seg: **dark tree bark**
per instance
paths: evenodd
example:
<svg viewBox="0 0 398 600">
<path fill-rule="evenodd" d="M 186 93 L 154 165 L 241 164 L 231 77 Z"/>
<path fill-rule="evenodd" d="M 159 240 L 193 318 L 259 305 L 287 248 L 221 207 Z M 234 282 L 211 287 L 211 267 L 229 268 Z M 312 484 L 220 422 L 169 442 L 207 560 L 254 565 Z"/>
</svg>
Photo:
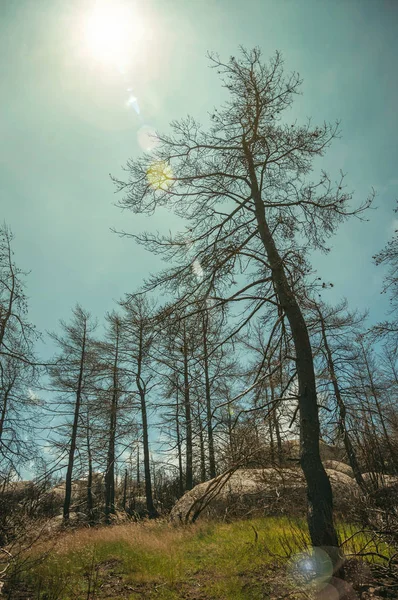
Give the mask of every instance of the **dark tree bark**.
<svg viewBox="0 0 398 600">
<path fill-rule="evenodd" d="M 123 487 L 123 491 L 122 506 L 124 511 L 126 510 L 127 494 L 128 473 L 127 467 L 125 470 Z"/>
<path fill-rule="evenodd" d="M 75 457 L 81 428 L 81 437 L 83 441 L 86 433 L 82 419 L 83 401 L 88 413 L 88 387 L 93 383 L 92 354 L 92 340 L 91 336 L 97 326 L 96 322 L 91 320 L 90 314 L 78 305 L 73 309 L 73 317 L 69 324 L 61 321 L 63 336 L 54 333 L 50 335 L 60 349 L 60 354 L 54 358 L 54 365 L 50 367 L 50 374 L 52 383 L 56 389 L 60 391 L 62 401 L 67 408 L 67 413 L 71 412 L 72 424 L 66 423 L 66 437 L 65 446 L 67 450 L 67 460 L 65 482 L 65 493 L 63 507 L 63 518 L 66 523 L 69 519 L 72 496 L 72 482 L 75 465 Z"/>
<path fill-rule="evenodd" d="M 333 502 L 331 486 L 320 457 L 319 441 L 320 433 L 315 376 L 312 352 L 306 323 L 299 305 L 290 286 L 283 267 L 283 261 L 277 249 L 266 219 L 265 209 L 259 189 L 252 155 L 244 138 L 243 145 L 247 162 L 251 186 L 251 194 L 254 201 L 256 219 L 259 233 L 271 268 L 273 280 L 280 304 L 288 320 L 292 334 L 296 356 L 298 384 L 298 398 L 300 415 L 301 449 L 300 463 L 306 480 L 308 504 L 308 523 L 311 539 L 314 546 L 327 547 L 338 547 L 338 539 L 333 520 Z"/>
<path fill-rule="evenodd" d="M 193 488 L 193 458 L 192 435 L 192 420 L 191 409 L 190 390 L 188 356 L 188 344 L 185 320 L 183 322 L 183 364 L 184 386 L 184 399 L 185 421 L 186 433 L 185 437 L 186 453 L 185 485 L 185 490 L 187 491 Z"/>
<path fill-rule="evenodd" d="M 119 392 L 119 348 L 121 331 L 120 330 L 120 321 L 117 316 L 112 319 L 114 328 L 114 358 L 112 368 L 112 384 L 110 392 L 111 398 L 109 416 L 108 443 L 107 462 L 105 476 L 105 518 L 107 523 L 110 523 L 112 514 L 115 514 L 115 464 L 116 456 L 115 451 L 116 441 L 117 419 Z"/>
<path fill-rule="evenodd" d="M 319 306 L 316 304 L 316 308 L 318 315 L 320 324 L 323 343 L 327 359 L 327 365 L 339 411 L 339 426 L 343 439 L 344 445 L 350 465 L 353 471 L 355 479 L 362 490 L 366 491 L 366 485 L 361 473 L 361 470 L 357 458 L 356 453 L 351 441 L 346 422 L 346 407 L 343 399 L 335 370 L 333 356 L 328 342 L 324 318 Z"/>
<path fill-rule="evenodd" d="M 12 471 L 17 472 L 21 466 L 36 457 L 36 446 L 34 436 L 35 418 L 34 420 L 35 402 L 27 393 L 27 388 L 33 388 L 38 381 L 38 367 L 34 353 L 34 343 L 39 337 L 34 327 L 27 321 L 27 300 L 23 278 L 26 274 L 14 264 L 12 246 L 13 234 L 6 224 L 0 224 L 0 231 L 0 478 L 7 478 Z"/>
<path fill-rule="evenodd" d="M 2 385 L 2 406 L 0 418 L 0 442 L 1 442 L 3 434 L 4 425 L 7 413 L 9 397 L 14 384 L 16 378 L 14 377 L 9 383 L 6 387 Z"/>
<path fill-rule="evenodd" d="M 151 468 L 149 436 L 150 425 L 148 419 L 148 400 L 151 387 L 150 385 L 152 377 L 150 366 L 152 360 L 149 353 L 152 346 L 155 332 L 155 327 L 151 319 L 153 315 L 153 308 L 144 296 L 132 302 L 127 301 L 119 303 L 124 308 L 123 329 L 123 342 L 124 362 L 131 375 L 131 380 L 135 385 L 136 392 L 138 397 L 141 422 L 145 488 L 146 508 L 150 518 L 154 518 L 158 515 L 154 502 L 151 478 Z"/>
<path fill-rule="evenodd" d="M 275 433 L 277 448 L 277 453 L 278 463 L 281 464 L 282 462 L 282 457 L 283 453 L 282 446 L 282 442 L 279 423 L 277 415 L 276 407 L 274 402 L 275 400 L 275 389 L 273 377 L 271 376 L 269 379 L 270 383 L 271 395 L 271 404 L 272 408 L 270 418 L 271 428 Z M 282 390 L 282 383 L 281 388 Z"/>
<path fill-rule="evenodd" d="M 141 410 L 142 428 L 142 435 L 144 454 L 145 493 L 147 509 L 149 517 L 153 518 L 157 516 L 157 512 L 154 505 L 151 480 L 150 457 L 148 425 L 146 399 L 146 386 L 145 382 L 142 378 L 143 350 L 143 327 L 144 325 L 142 321 L 138 323 L 139 333 L 136 382 L 139 393 Z"/>
<path fill-rule="evenodd" d="M 86 354 L 87 321 L 87 316 L 83 314 L 83 323 L 81 353 L 76 392 L 75 401 L 74 417 L 73 421 L 69 451 L 68 456 L 68 462 L 65 481 L 65 495 L 63 509 L 63 517 L 66 522 L 69 518 L 70 508 L 72 493 L 72 477 L 76 447 L 76 444 L 82 396 L 82 385 Z"/>
<path fill-rule="evenodd" d="M 141 474 L 140 469 L 141 465 L 140 461 L 140 457 L 139 442 L 137 445 L 137 451 L 136 470 L 136 476 L 137 486 L 138 490 L 140 490 L 141 482 Z"/>
<path fill-rule="evenodd" d="M 391 442 L 390 436 L 386 426 L 385 417 L 380 402 L 379 393 L 377 389 L 373 374 L 370 366 L 368 354 L 361 338 L 359 343 L 362 353 L 365 368 L 371 393 L 376 405 L 377 412 L 379 417 L 384 437 L 390 456 L 391 461 L 394 469 L 394 473 L 398 473 L 398 462 L 394 448 Z"/>
<path fill-rule="evenodd" d="M 203 341 L 203 348 L 204 368 L 205 382 L 207 429 L 209 456 L 209 471 L 210 479 L 216 478 L 216 469 L 214 445 L 213 426 L 213 416 L 211 398 L 211 394 L 209 370 L 209 362 L 207 338 L 208 328 L 208 316 L 207 312 L 203 312 L 202 319 Z"/>
<path fill-rule="evenodd" d="M 87 449 L 88 467 L 87 490 L 87 509 L 88 519 L 89 523 L 94 523 L 94 506 L 92 489 L 93 483 L 93 463 L 91 445 L 91 435 L 89 413 L 87 413 L 86 432 L 86 441 Z"/>
<path fill-rule="evenodd" d="M 201 417 L 201 406 L 198 398 L 197 407 L 197 422 L 199 439 L 200 457 L 200 481 L 205 483 L 206 479 L 206 457 L 204 440 L 203 429 L 203 425 Z"/>
<path fill-rule="evenodd" d="M 184 479 L 182 459 L 182 445 L 181 440 L 179 418 L 180 420 L 179 407 L 179 389 L 178 378 L 177 376 L 176 387 L 176 408 L 175 413 L 176 435 L 176 441 L 178 464 L 178 483 L 179 497 L 183 496 L 184 490 Z"/>
</svg>

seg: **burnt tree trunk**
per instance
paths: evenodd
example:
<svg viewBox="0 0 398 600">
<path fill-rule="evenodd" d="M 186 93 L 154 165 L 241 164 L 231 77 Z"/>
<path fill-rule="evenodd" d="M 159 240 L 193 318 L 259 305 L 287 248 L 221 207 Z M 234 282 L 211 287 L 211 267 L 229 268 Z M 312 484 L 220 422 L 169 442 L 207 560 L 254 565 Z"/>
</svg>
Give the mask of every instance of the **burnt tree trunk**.
<svg viewBox="0 0 398 600">
<path fill-rule="evenodd" d="M 385 419 L 381 407 L 379 399 L 379 394 L 375 384 L 374 378 L 371 371 L 367 354 L 363 345 L 361 341 L 361 347 L 365 365 L 369 381 L 371 393 L 375 401 L 376 406 L 382 428 L 387 447 L 390 454 L 391 461 L 394 469 L 394 475 L 398 470 L 398 463 L 394 449 L 392 445 L 388 431 L 385 423 Z"/>
<path fill-rule="evenodd" d="M 318 306 L 316 306 L 320 321 L 322 334 L 322 338 L 327 358 L 328 369 L 335 395 L 339 411 L 339 425 L 343 440 L 344 445 L 350 465 L 353 471 L 355 479 L 360 487 L 366 492 L 366 485 L 361 473 L 360 467 L 347 429 L 346 420 L 346 408 L 340 389 L 335 371 L 332 353 L 327 338 L 325 324 L 323 316 Z"/>
<path fill-rule="evenodd" d="M 243 145 L 247 161 L 251 186 L 251 194 L 254 204 L 258 230 L 271 268 L 274 285 L 281 306 L 288 320 L 292 334 L 296 356 L 301 439 L 300 444 L 300 462 L 306 482 L 308 504 L 307 519 L 312 546 L 337 549 L 339 542 L 333 519 L 333 499 L 331 485 L 321 460 L 319 444 L 320 430 L 315 377 L 312 351 L 305 319 L 285 273 L 283 261 L 277 249 L 266 219 L 265 208 L 258 185 L 253 158 L 244 138 Z M 338 560 L 337 551 L 329 550 L 331 557 L 336 564 Z"/>
<path fill-rule="evenodd" d="M 110 515 L 115 513 L 115 450 L 116 438 L 117 416 L 117 410 L 119 390 L 118 389 L 119 384 L 118 377 L 119 343 L 119 326 L 117 323 L 116 328 L 116 338 L 115 353 L 112 372 L 113 376 L 112 394 L 110 412 L 109 435 L 107 461 L 107 467 L 105 475 L 105 514 L 106 522 L 111 523 Z"/>
<path fill-rule="evenodd" d="M 88 466 L 87 491 L 87 511 L 89 523 L 94 523 L 94 507 L 92 490 L 93 476 L 93 466 L 91 446 L 90 433 L 89 417 L 87 414 L 86 436 L 87 444 Z"/>
<path fill-rule="evenodd" d="M 199 438 L 200 456 L 200 479 L 202 483 L 206 481 L 206 460 L 204 440 L 203 430 L 203 426 L 200 412 L 201 411 L 200 403 L 198 399 L 197 408 L 197 414 Z"/>
<path fill-rule="evenodd" d="M 147 412 L 146 399 L 146 384 L 142 377 L 143 347 L 143 326 L 140 322 L 137 368 L 136 383 L 139 393 L 141 410 L 142 426 L 142 435 L 144 454 L 144 464 L 145 486 L 146 505 L 149 517 L 154 519 L 158 514 L 154 505 L 153 498 L 151 478 L 149 441 Z"/>
<path fill-rule="evenodd" d="M 81 404 L 82 388 L 83 377 L 86 348 L 87 326 L 87 321 L 84 320 L 82 343 L 79 371 L 76 393 L 75 400 L 74 418 L 72 427 L 71 438 L 68 456 L 68 462 L 65 483 L 65 495 L 63 509 L 63 518 L 66 522 L 69 518 L 70 508 L 72 493 L 72 477 L 76 447 L 76 443 Z"/>
<path fill-rule="evenodd" d="M 202 324 L 203 328 L 203 340 L 204 362 L 205 385 L 206 399 L 206 409 L 207 429 L 209 456 L 209 470 L 210 480 L 217 476 L 216 475 L 215 453 L 214 448 L 213 423 L 213 419 L 211 401 L 211 393 L 209 371 L 208 350 L 207 343 L 208 321 L 207 313 L 204 311 Z"/>
<path fill-rule="evenodd" d="M 184 321 L 183 326 L 183 349 L 184 371 L 184 402 L 185 414 L 186 436 L 186 466 L 185 489 L 187 491 L 193 488 L 193 461 L 192 438 L 192 422 L 190 398 L 188 363 L 188 350 L 186 329 Z"/>
<path fill-rule="evenodd" d="M 175 416 L 176 420 L 176 436 L 177 440 L 176 441 L 178 457 L 178 481 L 179 497 L 182 497 L 184 490 L 184 480 L 182 458 L 182 448 L 180 431 L 179 418 L 179 395 L 178 380 L 177 378 L 176 393 L 176 412 Z"/>
</svg>

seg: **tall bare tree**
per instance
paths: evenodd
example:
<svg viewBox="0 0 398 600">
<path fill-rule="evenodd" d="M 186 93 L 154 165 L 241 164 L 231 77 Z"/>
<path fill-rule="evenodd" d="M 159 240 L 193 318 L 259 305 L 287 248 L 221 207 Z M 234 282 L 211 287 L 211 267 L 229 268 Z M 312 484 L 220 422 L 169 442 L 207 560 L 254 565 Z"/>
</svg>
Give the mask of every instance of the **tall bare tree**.
<svg viewBox="0 0 398 600">
<path fill-rule="evenodd" d="M 118 312 L 114 311 L 106 315 L 106 329 L 104 339 L 96 342 L 97 365 L 97 399 L 99 406 L 99 421 L 106 432 L 104 443 L 106 456 L 105 461 L 105 519 L 107 523 L 111 523 L 111 515 L 116 513 L 116 464 L 118 456 L 118 441 L 123 434 L 120 421 L 120 417 L 126 396 L 125 379 L 122 363 L 121 349 L 122 341 L 122 320 Z"/>
<path fill-rule="evenodd" d="M 389 336 L 397 345 L 398 333 L 398 228 L 394 233 L 393 237 L 387 243 L 383 249 L 373 257 L 376 265 L 382 265 L 387 267 L 382 293 L 388 293 L 390 297 L 391 309 L 391 318 L 379 324 L 375 327 L 376 333 L 383 336 Z M 394 212 L 398 214 L 398 205 Z"/>
<path fill-rule="evenodd" d="M 37 381 L 38 370 L 33 347 L 38 336 L 34 326 L 27 319 L 27 299 L 24 286 L 24 273 L 14 262 L 12 245 L 13 235 L 8 226 L 5 224 L 0 227 L 0 477 L 5 477 L 11 470 L 18 472 L 19 465 L 32 459 L 33 436 L 29 440 L 29 434 L 32 430 L 31 409 L 36 409 L 40 402 L 33 390 Z"/>
<path fill-rule="evenodd" d="M 98 324 L 90 318 L 90 314 L 78 305 L 72 311 L 73 315 L 70 323 L 61 321 L 62 334 L 52 332 L 51 337 L 56 343 L 60 351 L 53 362 L 50 372 L 52 386 L 65 397 L 63 401 L 72 406 L 72 421 L 69 425 L 70 429 L 68 436 L 67 465 L 65 481 L 65 493 L 63 509 L 63 517 L 65 521 L 69 520 L 72 495 L 72 484 L 73 470 L 82 410 L 82 406 L 84 394 L 90 384 L 90 376 L 92 377 L 95 368 L 93 358 L 92 336 Z"/>
<path fill-rule="evenodd" d="M 180 290 L 180 304 L 197 311 L 192 286 L 203 297 L 210 297 L 213 308 L 234 302 L 246 303 L 247 313 L 239 322 L 240 328 L 265 306 L 284 312 L 292 335 L 297 369 L 301 439 L 301 464 L 307 484 L 309 532 L 314 546 L 337 547 L 338 539 L 333 520 L 333 506 L 331 486 L 320 457 L 318 408 L 312 351 L 306 323 L 300 303 L 300 287 L 304 285 L 309 269 L 304 248 L 326 250 L 326 239 L 334 233 L 339 223 L 354 215 L 359 215 L 371 203 L 371 197 L 354 210 L 349 207 L 351 195 L 343 189 L 343 174 L 335 185 L 324 171 L 315 181 L 307 181 L 314 158 L 321 156 L 338 133 L 338 124 L 313 127 L 309 121 L 302 125 L 282 121 L 281 112 L 290 107 L 301 83 L 297 75 L 284 76 L 281 56 L 277 52 L 268 65 L 262 64 L 260 49 L 242 50 L 239 58 L 232 57 L 224 62 L 215 54 L 210 55 L 212 66 L 218 71 L 229 98 L 221 108 L 212 110 L 210 127 L 205 131 L 191 116 L 172 123 L 171 135 L 159 135 L 159 145 L 154 154 L 128 161 L 129 181 L 114 181 L 124 196 L 118 204 L 137 213 L 151 213 L 162 205 L 189 222 L 186 231 L 174 236 L 145 233 L 133 236 L 139 243 L 175 262 L 176 266 L 149 278 L 143 289 L 151 290 L 161 285 L 168 291 Z M 238 273 L 247 274 L 245 285 Z"/>
<path fill-rule="evenodd" d="M 142 438 L 144 454 L 145 494 L 148 514 L 151 518 L 158 516 L 155 508 L 152 489 L 149 440 L 150 426 L 148 418 L 148 397 L 154 382 L 154 374 L 151 368 L 151 348 L 157 333 L 154 323 L 154 308 L 145 297 L 141 296 L 130 302 L 126 301 L 121 303 L 124 309 L 122 324 L 122 350 L 125 367 L 134 381 L 137 395 L 138 393 L 141 418 Z"/>
<path fill-rule="evenodd" d="M 316 333 L 319 337 L 319 341 L 314 343 L 319 344 L 321 352 L 319 362 L 323 377 L 332 388 L 337 407 L 337 418 L 338 432 L 342 439 L 349 463 L 359 486 L 366 491 L 366 485 L 362 476 L 356 450 L 353 445 L 349 422 L 349 410 L 347 410 L 347 402 L 345 398 L 347 390 L 346 374 L 357 353 L 352 344 L 360 332 L 365 315 L 347 311 L 347 301 L 342 301 L 336 306 L 327 306 L 324 302 L 311 300 L 309 304 L 314 316 L 314 320 L 311 324 L 312 335 Z"/>
</svg>

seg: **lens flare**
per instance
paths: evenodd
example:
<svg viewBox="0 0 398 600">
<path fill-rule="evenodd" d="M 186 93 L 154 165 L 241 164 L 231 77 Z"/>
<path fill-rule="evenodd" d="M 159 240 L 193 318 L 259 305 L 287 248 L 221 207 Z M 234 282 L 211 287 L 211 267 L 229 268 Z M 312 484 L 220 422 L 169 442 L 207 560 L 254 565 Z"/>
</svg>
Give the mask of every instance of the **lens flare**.
<svg viewBox="0 0 398 600">
<path fill-rule="evenodd" d="M 137 98 L 132 94 L 131 93 L 126 103 L 128 107 L 133 107 L 135 111 L 138 115 L 140 114 L 140 110 Z"/>
<path fill-rule="evenodd" d="M 203 279 L 204 273 L 203 269 L 199 260 L 197 259 L 195 259 L 192 265 L 192 270 L 194 274 L 200 282 Z"/>
<path fill-rule="evenodd" d="M 302 553 L 295 556 L 292 561 L 290 567 L 290 573 L 295 583 L 299 585 L 309 585 L 319 590 L 328 584 L 333 573 L 333 567 L 332 562 L 329 556 L 323 549 L 313 547 L 308 553 Z"/>
<path fill-rule="evenodd" d="M 170 188 L 173 182 L 173 173 L 171 168 L 169 164 L 165 161 L 156 161 L 150 166 L 147 171 L 147 179 L 149 184 L 153 189 L 165 191 Z"/>
</svg>

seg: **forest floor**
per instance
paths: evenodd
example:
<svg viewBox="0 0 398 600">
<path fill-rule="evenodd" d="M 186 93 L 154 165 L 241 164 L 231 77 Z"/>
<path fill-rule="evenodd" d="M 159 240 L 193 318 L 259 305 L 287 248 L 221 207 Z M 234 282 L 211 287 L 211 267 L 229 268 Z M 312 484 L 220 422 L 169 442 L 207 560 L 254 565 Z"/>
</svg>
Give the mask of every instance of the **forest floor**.
<svg viewBox="0 0 398 600">
<path fill-rule="evenodd" d="M 340 526 L 341 539 L 353 538 L 344 547 L 348 557 L 365 547 L 372 562 L 358 563 L 351 558 L 348 562 L 350 578 L 356 590 L 336 578 L 328 581 L 327 572 L 323 581 L 310 582 L 311 574 L 306 568 L 305 548 L 308 541 L 305 523 L 284 518 L 263 518 L 224 523 L 203 522 L 190 526 L 174 526 L 164 521 L 129 523 L 107 527 L 88 528 L 62 531 L 51 539 L 37 543 L 18 564 L 13 565 L 14 573 L 3 592 L 7 600 L 103 600 L 248 600 L 279 599 L 300 600 L 305 599 L 336 600 L 342 597 L 343 588 L 348 594 L 346 599 L 398 598 L 398 588 L 392 579 L 387 580 L 384 573 L 384 587 L 380 588 L 381 566 L 372 554 L 372 542 L 362 533 L 353 536 L 356 530 L 354 526 Z M 389 548 L 383 547 L 383 554 L 392 552 Z"/>
</svg>

